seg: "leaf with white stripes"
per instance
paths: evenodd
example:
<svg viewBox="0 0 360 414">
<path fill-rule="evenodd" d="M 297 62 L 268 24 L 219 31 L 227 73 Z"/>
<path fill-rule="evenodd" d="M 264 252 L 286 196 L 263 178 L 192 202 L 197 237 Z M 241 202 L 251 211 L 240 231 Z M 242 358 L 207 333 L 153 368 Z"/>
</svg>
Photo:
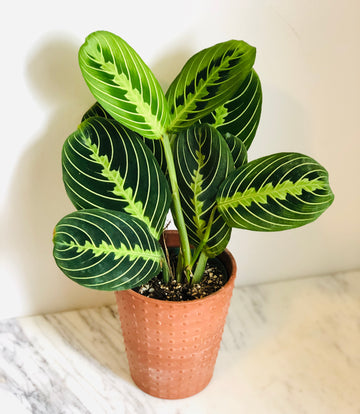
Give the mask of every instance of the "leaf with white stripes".
<svg viewBox="0 0 360 414">
<path fill-rule="evenodd" d="M 147 224 L 151 234 L 158 239 L 162 231 L 171 200 L 170 192 L 166 178 L 155 159 L 153 155 L 136 133 L 127 129 L 114 120 L 98 117 L 94 117 L 86 120 L 79 126 L 78 130 L 68 137 L 64 144 L 62 154 L 63 178 L 68 196 L 77 209 L 102 208 L 126 212 Z"/>
<path fill-rule="evenodd" d="M 236 169 L 242 166 L 248 162 L 247 151 L 245 146 L 241 139 L 229 133 L 224 134 L 224 138 L 230 150 L 234 163 L 234 165 L 235 169 Z"/>
<path fill-rule="evenodd" d="M 234 165 L 230 151 L 222 135 L 214 128 L 206 124 L 197 124 L 179 134 L 174 151 L 174 157 L 184 217 L 190 241 L 193 245 L 198 246 L 204 239 L 208 225 L 211 225 L 210 235 L 205 247 L 206 256 L 214 257 L 224 250 L 230 238 L 231 228 L 227 226 L 222 217 L 216 211 L 212 224 L 210 219 L 213 211 L 216 206 L 216 196 L 219 186 L 233 169 Z"/>
<path fill-rule="evenodd" d="M 144 141 L 144 142 L 151 151 L 155 157 L 161 168 L 165 174 L 167 169 L 166 162 L 163 147 L 161 141 L 159 140 L 148 139 L 138 135 L 139 138 Z M 85 113 L 82 118 L 82 122 L 83 121 L 91 117 L 98 116 L 110 119 L 113 119 L 113 117 L 105 111 L 103 107 L 97 102 L 91 106 Z"/>
<path fill-rule="evenodd" d="M 87 119 L 95 116 L 99 116 L 104 118 L 113 119 L 113 117 L 108 113 L 105 110 L 98 102 L 94 102 L 96 103 L 94 104 L 86 111 L 81 120 L 82 122 Z"/>
<path fill-rule="evenodd" d="M 90 34 L 79 50 L 79 64 L 84 78 L 91 92 L 104 109 L 115 119 L 132 130 L 147 138 L 158 139 L 165 133 L 170 120 L 170 115 L 166 99 L 159 83 L 150 69 L 128 43 L 118 36 L 110 32 L 98 31 Z"/>
<path fill-rule="evenodd" d="M 234 88 L 242 84 L 251 70 L 255 59 L 256 49 L 245 42 L 234 40 L 230 40 L 202 50 L 191 57 L 186 63 L 178 75 L 170 86 L 166 94 L 169 104 L 171 113 L 173 117 L 168 129 L 171 131 L 178 131 L 190 126 L 221 105 L 228 101 L 234 94 Z"/>
<path fill-rule="evenodd" d="M 120 212 L 102 209 L 91 209 L 78 211 L 65 216 L 56 226 L 53 240 L 54 244 L 53 255 L 58 266 L 69 278 L 83 286 L 100 290 L 121 290 L 130 289 L 145 283 L 159 273 L 163 265 L 163 255 L 161 247 L 156 239 L 150 234 L 146 225 L 139 220 L 124 213 Z"/>
<path fill-rule="evenodd" d="M 329 185 L 327 171 L 317 162 L 308 156 L 296 153 L 278 153 L 255 160 L 236 170 L 230 174 L 220 188 L 217 198 L 218 209 L 229 226 L 251 230 L 266 231 L 276 231 L 296 228 L 314 221 L 331 205 L 334 197 Z"/>
<path fill-rule="evenodd" d="M 201 122 L 212 124 L 223 134 L 230 133 L 241 139 L 248 150 L 255 136 L 260 119 L 262 104 L 262 92 L 260 80 L 253 68 L 247 77 L 238 89 L 228 101 L 218 107 L 208 115 L 201 119 Z"/>
</svg>

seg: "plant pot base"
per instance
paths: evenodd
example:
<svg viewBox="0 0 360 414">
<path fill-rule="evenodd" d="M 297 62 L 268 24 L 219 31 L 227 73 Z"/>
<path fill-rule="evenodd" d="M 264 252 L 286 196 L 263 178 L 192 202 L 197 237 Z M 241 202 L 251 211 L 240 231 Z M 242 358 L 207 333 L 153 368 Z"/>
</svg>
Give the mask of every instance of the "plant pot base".
<svg viewBox="0 0 360 414">
<path fill-rule="evenodd" d="M 184 369 L 180 370 L 177 369 L 172 372 L 167 370 L 163 371 L 156 369 L 153 370 L 153 375 L 149 374 L 148 368 L 142 377 L 140 371 L 137 378 L 132 375 L 132 379 L 139 389 L 148 394 L 155 397 L 165 399 L 182 399 L 190 397 L 197 394 L 206 388 L 212 378 L 213 372 L 207 374 L 208 378 L 204 381 L 201 377 L 202 382 L 198 382 L 196 376 L 193 375 L 193 370 L 189 369 L 188 370 Z M 184 379 L 182 384 L 176 384 L 174 389 L 172 390 L 173 385 L 172 384 L 181 373 Z M 160 389 L 159 382 L 160 377 L 161 378 L 161 382 L 167 384 L 164 389 Z M 143 378 L 146 378 L 145 382 Z M 196 384 L 192 383 L 196 381 Z"/>
</svg>

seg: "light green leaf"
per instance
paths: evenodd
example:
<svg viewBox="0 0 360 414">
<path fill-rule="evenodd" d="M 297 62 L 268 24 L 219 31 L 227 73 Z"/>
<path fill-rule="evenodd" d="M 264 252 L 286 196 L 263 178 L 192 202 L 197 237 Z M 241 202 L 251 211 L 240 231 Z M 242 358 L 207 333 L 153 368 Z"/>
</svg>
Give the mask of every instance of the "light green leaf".
<svg viewBox="0 0 360 414">
<path fill-rule="evenodd" d="M 334 197 L 329 185 L 327 171 L 318 163 L 310 157 L 296 153 L 279 153 L 254 160 L 230 174 L 220 188 L 217 198 L 218 209 L 226 222 L 229 226 L 251 230 L 266 231 L 276 231 L 294 228 L 310 223 L 320 216 L 331 204 Z"/>
<path fill-rule="evenodd" d="M 102 208 L 126 212 L 142 221 L 148 226 L 151 233 L 156 239 L 160 237 L 171 201 L 170 192 L 167 181 L 153 155 L 136 133 L 128 130 L 114 120 L 98 117 L 86 119 L 79 127 L 64 143 L 62 156 L 63 172 L 63 178 L 68 196 L 77 209 Z"/>
<path fill-rule="evenodd" d="M 146 225 L 142 222 L 124 213 L 102 209 L 91 209 L 74 212 L 64 217 L 56 226 L 54 234 L 54 248 L 53 253 L 56 263 L 66 276 L 82 286 L 100 290 L 121 290 L 130 289 L 145 283 L 159 273 L 163 264 L 163 252 L 157 240 L 150 234 Z"/>
<path fill-rule="evenodd" d="M 98 31 L 89 35 L 79 51 L 79 63 L 84 78 L 91 92 L 104 109 L 115 119 L 132 130 L 147 138 L 154 139 L 160 139 L 165 132 L 170 120 L 170 114 L 164 94 L 157 80 L 149 68 L 135 51 L 121 38 L 112 33 L 104 31 Z"/>
<path fill-rule="evenodd" d="M 241 85 L 248 75 L 254 62 L 256 49 L 242 41 L 231 40 L 226 42 L 220 43 L 199 52 L 190 58 L 170 86 L 166 94 L 170 106 L 170 110 L 173 118 L 168 128 L 171 132 L 180 130 L 190 126 L 218 107 L 226 102 L 234 95 L 234 91 Z"/>
</svg>

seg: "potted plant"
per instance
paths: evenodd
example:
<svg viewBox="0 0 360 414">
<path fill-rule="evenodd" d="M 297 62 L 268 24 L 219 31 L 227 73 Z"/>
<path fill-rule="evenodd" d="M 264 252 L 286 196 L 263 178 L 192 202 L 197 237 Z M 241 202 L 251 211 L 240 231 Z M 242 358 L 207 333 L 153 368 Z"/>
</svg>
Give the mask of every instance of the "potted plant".
<svg viewBox="0 0 360 414">
<path fill-rule="evenodd" d="M 260 119 L 262 95 L 259 77 L 254 70 L 255 48 L 242 41 L 230 40 L 200 51 L 188 60 L 165 94 L 150 69 L 133 49 L 121 38 L 110 32 L 98 31 L 89 35 L 79 51 L 79 63 L 84 78 L 96 101 L 85 115 L 79 127 L 64 143 L 62 155 L 63 178 L 67 194 L 77 210 L 61 219 L 54 230 L 54 257 L 59 268 L 73 281 L 90 288 L 115 291 L 132 376 L 140 388 L 153 395 L 165 398 L 183 398 L 203 389 L 211 378 L 234 282 L 236 266 L 233 258 L 226 248 L 233 228 L 261 231 L 276 231 L 290 229 L 312 222 L 329 207 L 333 200 L 326 170 L 312 158 L 298 153 L 277 153 L 248 162 L 247 151 L 252 142 Z M 165 221 L 170 207 L 178 232 L 164 232 Z M 160 292 L 160 298 L 147 297 L 154 291 Z M 215 285 L 214 293 L 209 294 L 209 285 Z"/>
</svg>

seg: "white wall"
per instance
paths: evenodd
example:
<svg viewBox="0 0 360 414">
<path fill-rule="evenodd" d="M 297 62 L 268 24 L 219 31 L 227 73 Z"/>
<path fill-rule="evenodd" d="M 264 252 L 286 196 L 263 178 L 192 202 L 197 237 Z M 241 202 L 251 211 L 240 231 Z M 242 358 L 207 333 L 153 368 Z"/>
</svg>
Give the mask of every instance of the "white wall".
<svg viewBox="0 0 360 414">
<path fill-rule="evenodd" d="M 52 259 L 52 230 L 58 220 L 73 209 L 65 194 L 61 179 L 60 154 L 63 141 L 77 126 L 82 114 L 93 101 L 82 80 L 77 64 L 77 51 L 87 34 L 98 29 L 110 30 L 125 38 L 140 54 L 153 70 L 165 89 L 187 58 L 200 49 L 230 38 L 244 39 L 258 48 L 256 68 L 262 80 L 264 98 L 262 122 L 250 154 L 251 158 L 279 151 L 300 151 L 312 156 L 328 168 L 336 200 L 332 207 L 315 223 L 303 228 L 282 233 L 268 234 L 234 230 L 229 247 L 238 259 L 238 283 L 250 283 L 332 272 L 360 267 L 359 245 L 360 219 L 357 213 L 359 202 L 359 152 L 358 133 L 360 60 L 358 52 L 360 3 L 356 0 L 267 0 L 184 0 L 178 3 L 167 0 L 143 1 L 73 1 L 49 2 L 45 0 L 7 3 L 1 14 L 1 143 L 2 147 L 1 170 L 1 264 L 0 317 L 24 315 L 97 305 L 113 302 L 113 294 L 96 292 L 75 285 L 59 272 Z"/>
</svg>

